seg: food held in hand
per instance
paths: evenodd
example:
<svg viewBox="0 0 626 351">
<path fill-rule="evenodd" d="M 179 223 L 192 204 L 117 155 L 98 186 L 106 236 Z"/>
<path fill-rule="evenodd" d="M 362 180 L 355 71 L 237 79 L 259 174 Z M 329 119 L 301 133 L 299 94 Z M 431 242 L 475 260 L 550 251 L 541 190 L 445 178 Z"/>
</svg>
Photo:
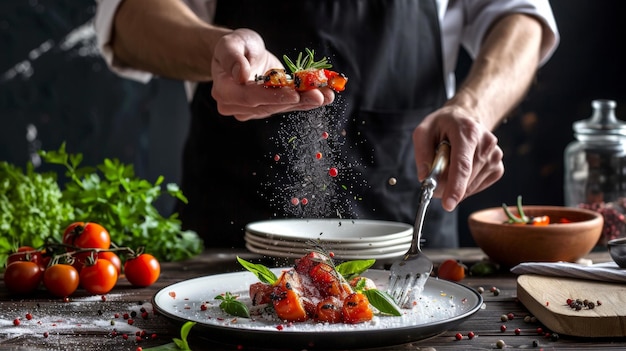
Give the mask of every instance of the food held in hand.
<svg viewBox="0 0 626 351">
<path fill-rule="evenodd" d="M 325 57 L 315 62 L 314 50 L 306 49 L 306 55 L 299 53 L 298 57 L 295 63 L 286 55 L 282 56 L 286 65 L 291 72 L 287 73 L 283 68 L 276 68 L 268 70 L 264 75 L 257 75 L 254 80 L 268 87 L 292 87 L 298 91 L 305 91 L 328 86 L 335 91 L 339 92 L 344 90 L 348 79 L 344 74 L 329 70 L 332 66 Z"/>
</svg>

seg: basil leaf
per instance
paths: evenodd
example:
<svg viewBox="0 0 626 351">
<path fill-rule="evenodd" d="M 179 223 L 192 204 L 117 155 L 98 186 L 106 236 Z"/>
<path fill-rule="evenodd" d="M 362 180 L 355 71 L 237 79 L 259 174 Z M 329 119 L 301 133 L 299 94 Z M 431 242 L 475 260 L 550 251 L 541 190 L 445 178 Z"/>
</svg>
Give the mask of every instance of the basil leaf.
<svg viewBox="0 0 626 351">
<path fill-rule="evenodd" d="M 355 277 L 359 275 L 368 269 L 376 262 L 373 258 L 369 260 L 357 260 L 344 262 L 336 266 L 337 273 L 338 272 L 348 281 Z"/>
<path fill-rule="evenodd" d="M 172 339 L 175 344 L 176 348 L 176 350 L 186 350 L 189 349 L 185 347 L 185 343 L 183 340 L 176 338 L 174 338 Z"/>
<path fill-rule="evenodd" d="M 227 292 L 222 295 L 219 295 L 214 298 L 217 300 L 222 300 L 219 306 L 222 310 L 231 315 L 248 318 L 250 317 L 249 311 L 247 306 L 243 303 L 237 300 L 237 296 L 233 295 L 229 292 Z"/>
<path fill-rule="evenodd" d="M 186 342 L 188 335 L 189 334 L 192 328 L 196 323 L 197 322 L 193 322 L 187 321 L 181 328 L 181 338 L 185 344 L 188 349 L 187 340 Z"/>
<path fill-rule="evenodd" d="M 182 338 L 172 338 L 172 343 L 167 344 L 149 348 L 145 348 L 142 350 L 149 351 L 147 350 L 154 351 L 191 351 L 187 341 L 187 337 L 191 329 L 197 322 L 188 321 L 182 325 L 180 333 Z"/>
<path fill-rule="evenodd" d="M 254 274 L 258 277 L 261 282 L 269 284 L 274 284 L 277 279 L 276 275 L 268 268 L 263 265 L 259 264 L 255 264 L 247 261 L 239 257 L 237 257 L 238 262 L 246 269 Z"/>
<path fill-rule="evenodd" d="M 382 313 L 389 314 L 395 316 L 401 316 L 402 314 L 399 306 L 395 302 L 391 296 L 385 292 L 377 289 L 369 289 L 362 292 L 368 299 L 370 304 L 380 311 Z"/>
<path fill-rule="evenodd" d="M 224 299 L 219 306 L 223 311 L 231 315 L 239 317 L 249 318 L 250 314 L 247 306 L 243 303 L 239 301 L 235 300 Z"/>
</svg>

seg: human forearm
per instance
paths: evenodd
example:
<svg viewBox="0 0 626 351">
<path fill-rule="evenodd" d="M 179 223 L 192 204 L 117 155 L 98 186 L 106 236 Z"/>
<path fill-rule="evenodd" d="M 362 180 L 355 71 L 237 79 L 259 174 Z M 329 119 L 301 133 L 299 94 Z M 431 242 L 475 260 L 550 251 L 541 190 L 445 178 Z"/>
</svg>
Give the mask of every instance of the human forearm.
<svg viewBox="0 0 626 351">
<path fill-rule="evenodd" d="M 219 38 L 231 30 L 210 25 L 198 18 L 182 1 L 172 0 L 124 0 L 120 5 L 115 16 L 111 43 L 115 56 L 116 61 L 121 64 L 148 71 L 166 77 L 196 81 L 207 80 L 211 78 L 211 63 L 214 47 Z"/>
<path fill-rule="evenodd" d="M 515 107 L 526 93 L 535 75 L 540 60 L 540 48 L 542 37 L 542 26 L 540 22 L 529 16 L 520 14 L 506 16 L 497 21 L 486 36 L 481 50 L 475 60 L 467 77 L 455 95 L 447 104 L 465 109 L 478 119 L 488 129 L 493 130 L 502 118 Z"/>
</svg>

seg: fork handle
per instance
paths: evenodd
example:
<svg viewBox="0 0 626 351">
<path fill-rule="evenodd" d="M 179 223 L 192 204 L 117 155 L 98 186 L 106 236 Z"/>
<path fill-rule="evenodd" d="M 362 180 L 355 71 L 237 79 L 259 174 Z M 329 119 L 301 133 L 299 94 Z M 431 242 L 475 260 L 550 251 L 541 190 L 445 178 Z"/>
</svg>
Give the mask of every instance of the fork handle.
<svg viewBox="0 0 626 351">
<path fill-rule="evenodd" d="M 432 165 L 431 170 L 427 178 L 436 179 L 445 169 L 449 162 L 450 152 L 450 143 L 446 140 L 441 141 L 437 148 L 434 160 Z"/>
<path fill-rule="evenodd" d="M 409 250 L 412 254 L 420 251 L 420 243 L 424 219 L 427 208 L 437 185 L 437 178 L 445 169 L 449 161 L 450 151 L 450 144 L 446 139 L 438 145 L 431 169 L 429 174 L 422 184 L 421 195 L 415 222 L 413 235 L 414 239 Z"/>
</svg>

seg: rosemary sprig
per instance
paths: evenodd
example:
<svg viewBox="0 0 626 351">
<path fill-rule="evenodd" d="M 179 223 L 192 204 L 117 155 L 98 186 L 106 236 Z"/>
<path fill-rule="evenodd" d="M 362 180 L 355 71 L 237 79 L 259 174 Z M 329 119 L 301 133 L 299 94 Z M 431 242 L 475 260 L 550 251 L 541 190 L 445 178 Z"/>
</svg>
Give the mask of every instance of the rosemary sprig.
<svg viewBox="0 0 626 351">
<path fill-rule="evenodd" d="M 314 50 L 309 49 L 305 48 L 306 53 L 308 53 L 304 57 L 302 52 L 299 53 L 295 63 L 286 55 L 283 55 L 283 59 L 286 65 L 292 73 L 305 70 L 312 69 L 325 69 L 333 67 L 328 61 L 327 57 L 323 57 L 323 58 L 315 62 L 315 54 Z"/>
</svg>

